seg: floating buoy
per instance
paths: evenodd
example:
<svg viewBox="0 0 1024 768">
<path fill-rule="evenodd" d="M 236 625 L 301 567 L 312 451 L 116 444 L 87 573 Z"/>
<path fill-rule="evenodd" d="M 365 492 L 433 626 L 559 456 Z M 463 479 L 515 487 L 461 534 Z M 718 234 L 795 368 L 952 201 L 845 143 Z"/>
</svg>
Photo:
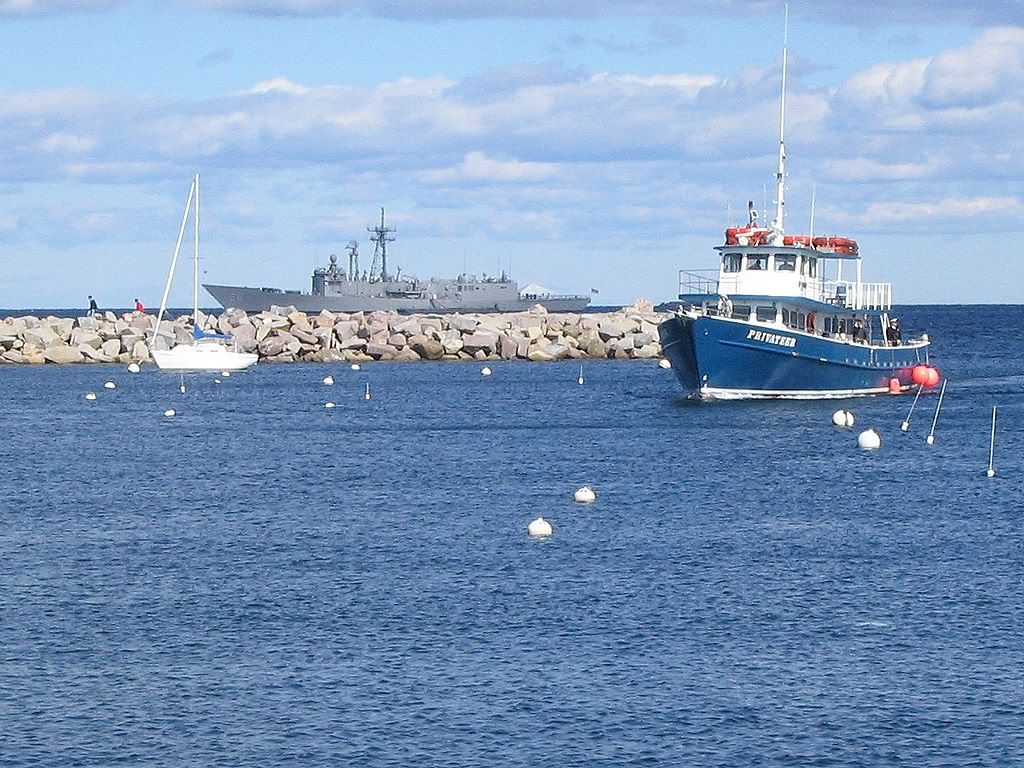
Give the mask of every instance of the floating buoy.
<svg viewBox="0 0 1024 768">
<path fill-rule="evenodd" d="M 905 434 L 909 429 L 911 416 L 920 396 L 923 391 L 924 386 L 922 383 L 919 387 L 906 418 L 901 425 L 901 429 Z"/>
<path fill-rule="evenodd" d="M 221 379 L 217 378 L 215 378 L 214 381 L 215 384 L 220 384 L 222 383 Z"/>
<path fill-rule="evenodd" d="M 893 377 L 889 379 L 888 384 L 888 390 L 890 394 L 897 395 L 901 394 L 902 390 L 900 382 L 898 378 Z"/>
<path fill-rule="evenodd" d="M 853 427 L 855 423 L 855 418 L 851 411 L 841 409 L 836 411 L 832 415 L 832 423 L 838 427 Z"/>
<path fill-rule="evenodd" d="M 942 386 L 938 400 L 930 432 L 926 439 L 927 445 L 933 445 L 935 441 L 934 434 L 942 403 L 946 386 L 948 380 L 943 380 Z"/>
<path fill-rule="evenodd" d="M 139 373 L 141 370 L 140 366 L 136 363 L 132 362 L 127 367 L 128 372 L 135 374 Z"/>
<path fill-rule="evenodd" d="M 991 478 L 995 477 L 996 473 L 994 467 L 994 448 L 996 424 L 996 406 L 993 406 L 992 415 L 992 421 L 989 458 L 989 464 L 986 473 L 986 477 Z"/>
<path fill-rule="evenodd" d="M 92 392 L 89 392 L 84 395 L 85 399 L 89 401 L 94 401 L 98 398 L 97 397 L 96 393 Z"/>
<path fill-rule="evenodd" d="M 880 448 L 881 444 L 881 437 L 872 427 L 861 432 L 858 436 L 858 446 L 864 450 L 876 450 Z"/>
<path fill-rule="evenodd" d="M 492 370 L 488 367 L 484 366 L 481 370 L 481 375 L 484 376 L 488 376 L 492 375 Z"/>
<path fill-rule="evenodd" d="M 187 393 L 186 392 L 186 386 L 183 384 L 179 386 L 179 392 L 183 394 Z"/>
<path fill-rule="evenodd" d="M 112 381 L 108 381 L 103 385 L 105 389 L 107 389 L 111 390 L 116 389 L 116 383 Z"/>
<path fill-rule="evenodd" d="M 530 522 L 528 526 L 528 534 L 535 537 L 548 536 L 552 535 L 553 530 L 551 524 L 542 517 L 538 517 L 538 518 Z"/>
<path fill-rule="evenodd" d="M 334 385 L 334 380 L 332 376 L 328 375 L 329 376 L 325 376 L 322 380 L 322 384 L 327 385 Z"/>
<path fill-rule="evenodd" d="M 365 385 L 364 398 L 367 401 L 371 399 L 370 385 L 368 381 Z"/>
<path fill-rule="evenodd" d="M 668 369 L 672 368 L 670 360 L 663 358 L 659 360 L 659 367 L 662 369 Z"/>
<path fill-rule="evenodd" d="M 929 387 L 937 386 L 941 377 L 937 369 L 933 366 L 920 364 L 913 367 L 911 371 L 911 379 L 913 383 Z"/>
<path fill-rule="evenodd" d="M 357 363 L 353 363 L 350 367 L 351 370 L 355 371 L 359 371 L 361 366 Z"/>
<path fill-rule="evenodd" d="M 577 382 L 580 385 L 584 385 L 584 380 L 583 367 L 581 364 L 579 371 Z"/>
<path fill-rule="evenodd" d="M 174 409 L 168 409 L 166 410 L 165 410 L 163 415 L 166 417 L 171 417 L 175 416 L 175 412 L 176 413 Z"/>
<path fill-rule="evenodd" d="M 575 491 L 574 498 L 577 503 L 593 503 L 596 499 L 596 494 L 592 488 L 588 486 L 584 486 Z"/>
<path fill-rule="evenodd" d="M 327 402 L 323 405 L 325 409 L 332 409 L 336 407 L 336 404 L 333 402 Z"/>
<path fill-rule="evenodd" d="M 222 377 L 226 378 L 230 376 L 232 374 L 228 371 L 222 371 L 221 374 Z"/>
</svg>

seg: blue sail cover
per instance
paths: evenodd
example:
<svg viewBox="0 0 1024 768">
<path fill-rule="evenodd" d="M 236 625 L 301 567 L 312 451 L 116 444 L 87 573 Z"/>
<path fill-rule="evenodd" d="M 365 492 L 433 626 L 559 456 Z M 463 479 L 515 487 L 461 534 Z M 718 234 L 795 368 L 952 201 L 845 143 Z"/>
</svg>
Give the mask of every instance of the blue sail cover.
<svg viewBox="0 0 1024 768">
<path fill-rule="evenodd" d="M 206 339 L 231 339 L 231 336 L 221 334 L 204 332 L 198 326 L 194 326 L 193 331 L 193 335 L 195 340 Z"/>
</svg>

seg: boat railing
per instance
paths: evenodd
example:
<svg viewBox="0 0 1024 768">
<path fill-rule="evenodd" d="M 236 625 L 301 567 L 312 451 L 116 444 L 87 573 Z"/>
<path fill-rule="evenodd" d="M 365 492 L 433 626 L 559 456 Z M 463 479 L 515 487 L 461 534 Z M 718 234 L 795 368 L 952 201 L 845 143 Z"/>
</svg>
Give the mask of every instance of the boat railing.
<svg viewBox="0 0 1024 768">
<path fill-rule="evenodd" d="M 713 295 L 719 292 L 718 270 L 679 270 L 679 295 L 709 294 Z"/>
<path fill-rule="evenodd" d="M 887 310 L 892 308 L 892 289 L 890 283 L 873 283 L 839 280 L 822 280 L 821 284 L 822 300 L 828 303 L 850 309 L 879 310 Z"/>
</svg>

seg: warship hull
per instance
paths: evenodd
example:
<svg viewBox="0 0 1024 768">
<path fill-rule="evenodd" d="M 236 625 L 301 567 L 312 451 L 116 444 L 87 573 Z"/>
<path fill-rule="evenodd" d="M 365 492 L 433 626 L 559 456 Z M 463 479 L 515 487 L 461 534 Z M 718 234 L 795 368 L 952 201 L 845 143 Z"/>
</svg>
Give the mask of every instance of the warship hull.
<svg viewBox="0 0 1024 768">
<path fill-rule="evenodd" d="M 540 303 L 550 312 L 576 312 L 586 308 L 590 301 L 588 296 L 538 296 L 534 298 L 506 297 L 494 299 L 473 297 L 470 293 L 432 298 L 372 295 L 321 295 L 277 289 L 204 284 L 204 288 L 225 308 L 236 308 L 251 312 L 267 311 L 273 306 L 293 306 L 299 311 L 314 313 L 324 310 L 333 312 L 396 311 L 403 313 L 438 312 L 511 312 L 524 311 Z"/>
</svg>

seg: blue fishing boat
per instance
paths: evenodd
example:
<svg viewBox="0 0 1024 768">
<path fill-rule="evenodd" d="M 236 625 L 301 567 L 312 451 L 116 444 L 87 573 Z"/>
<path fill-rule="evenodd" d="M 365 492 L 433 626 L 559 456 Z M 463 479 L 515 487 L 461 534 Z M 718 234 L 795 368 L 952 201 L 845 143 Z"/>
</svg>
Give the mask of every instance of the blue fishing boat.
<svg viewBox="0 0 1024 768">
<path fill-rule="evenodd" d="M 897 392 L 938 378 L 928 373 L 929 345 L 927 334 L 915 339 L 902 339 L 898 319 L 892 315 L 892 292 L 889 283 L 864 283 L 858 243 L 844 237 L 817 237 L 809 235 L 785 234 L 784 223 L 786 48 L 784 44 L 775 217 L 769 225 L 761 225 L 752 203 L 748 203 L 747 225 L 726 229 L 724 245 L 718 246 L 718 270 L 680 272 L 678 302 L 672 303 L 673 316 L 658 326 L 662 348 L 687 396 L 704 399 L 770 398 L 834 398 Z"/>
</svg>

